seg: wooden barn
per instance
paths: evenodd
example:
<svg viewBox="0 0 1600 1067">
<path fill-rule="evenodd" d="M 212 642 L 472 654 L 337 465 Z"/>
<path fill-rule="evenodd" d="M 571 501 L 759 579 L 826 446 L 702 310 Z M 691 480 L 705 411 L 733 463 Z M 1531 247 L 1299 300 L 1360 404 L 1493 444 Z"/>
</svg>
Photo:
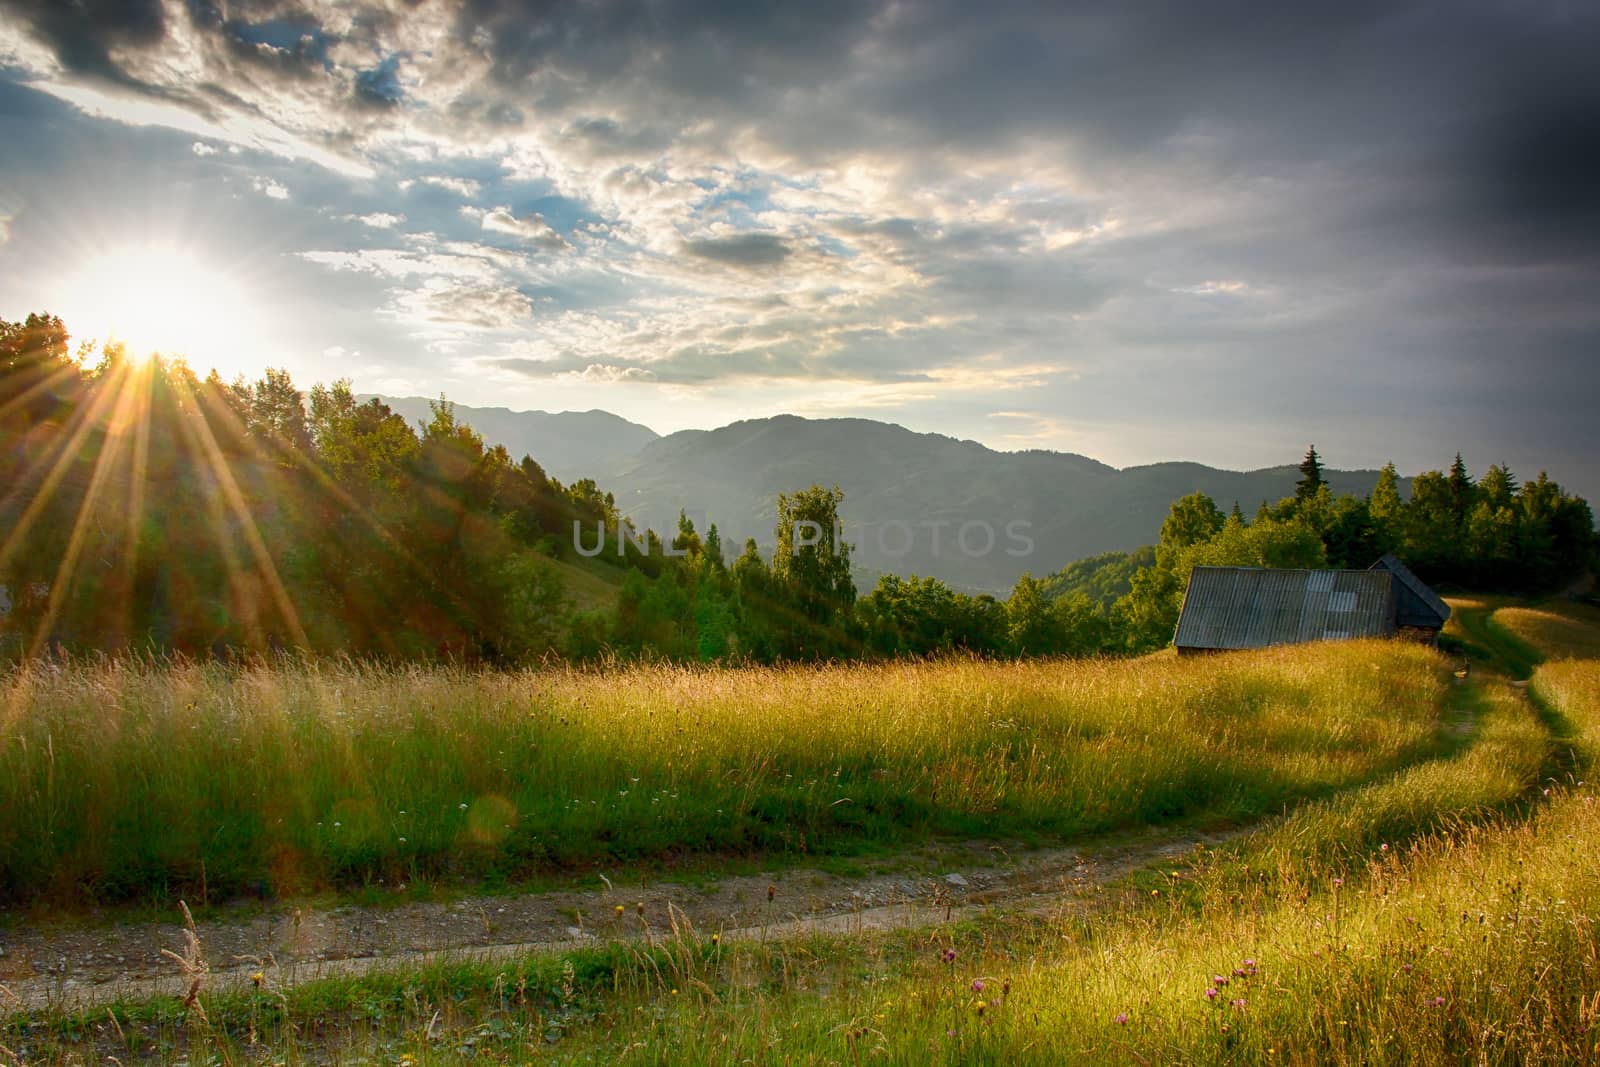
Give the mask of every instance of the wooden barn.
<svg viewBox="0 0 1600 1067">
<path fill-rule="evenodd" d="M 1424 583 L 1402 562 L 1392 554 L 1386 554 L 1370 569 L 1386 571 L 1394 576 L 1396 583 L 1396 625 L 1401 635 L 1436 643 L 1438 634 L 1450 617 L 1451 609 L 1431 588 Z"/>
<path fill-rule="evenodd" d="M 1318 570 L 1204 566 L 1194 568 L 1174 639 L 1179 654 L 1256 648 L 1321 640 L 1395 636 L 1400 633 L 1434 639 L 1450 613 L 1448 607 L 1396 559 L 1389 557 L 1367 570 Z"/>
</svg>

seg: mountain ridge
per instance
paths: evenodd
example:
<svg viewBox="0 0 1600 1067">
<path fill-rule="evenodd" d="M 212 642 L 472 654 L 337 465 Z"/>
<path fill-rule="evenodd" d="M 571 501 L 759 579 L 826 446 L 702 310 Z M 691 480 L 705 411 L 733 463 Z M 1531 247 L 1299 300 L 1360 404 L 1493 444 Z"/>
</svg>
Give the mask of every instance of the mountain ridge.
<svg viewBox="0 0 1600 1067">
<path fill-rule="evenodd" d="M 637 526 L 671 532 L 682 509 L 702 532 L 715 521 L 730 555 L 750 536 L 770 552 L 779 494 L 819 484 L 843 488 L 842 516 L 862 587 L 883 573 L 932 575 L 967 591 L 1004 593 L 1024 570 L 1043 577 L 1077 560 L 1109 551 L 1128 551 L 1155 540 L 1172 501 L 1194 491 L 1206 492 L 1225 510 L 1236 501 L 1248 512 L 1292 493 L 1300 472 L 1293 463 L 1236 472 L 1182 459 L 1120 468 L 1075 453 L 1036 449 L 1005 452 L 975 441 L 864 418 L 813 419 L 786 414 L 661 435 L 605 411 L 582 413 L 529 413 L 521 440 L 544 444 L 527 450 L 546 471 L 565 482 L 591 476 Z M 520 458 L 522 450 L 505 437 L 505 410 L 457 405 L 458 417 Z M 1334 492 L 1368 493 L 1378 477 L 1378 471 L 1328 469 L 1323 473 Z"/>
</svg>

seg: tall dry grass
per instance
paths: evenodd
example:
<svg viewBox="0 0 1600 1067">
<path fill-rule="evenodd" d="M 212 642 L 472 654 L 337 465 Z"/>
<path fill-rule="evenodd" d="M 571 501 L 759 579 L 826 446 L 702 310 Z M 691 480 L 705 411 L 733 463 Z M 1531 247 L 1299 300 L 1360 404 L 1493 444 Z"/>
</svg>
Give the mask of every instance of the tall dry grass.
<svg viewBox="0 0 1600 1067">
<path fill-rule="evenodd" d="M 1356 642 L 1194 660 L 920 664 L 736 670 L 662 666 L 504 673 L 311 662 L 247 668 L 123 661 L 18 671 L 0 678 L 0 896 L 74 893 L 96 899 L 158 898 L 174 893 L 284 892 L 333 884 L 454 877 L 504 878 L 585 863 L 622 864 L 693 853 L 806 855 L 891 845 L 935 835 L 1075 835 L 1182 818 L 1245 819 L 1378 776 L 1437 750 L 1447 671 L 1441 658 L 1411 645 Z"/>
</svg>

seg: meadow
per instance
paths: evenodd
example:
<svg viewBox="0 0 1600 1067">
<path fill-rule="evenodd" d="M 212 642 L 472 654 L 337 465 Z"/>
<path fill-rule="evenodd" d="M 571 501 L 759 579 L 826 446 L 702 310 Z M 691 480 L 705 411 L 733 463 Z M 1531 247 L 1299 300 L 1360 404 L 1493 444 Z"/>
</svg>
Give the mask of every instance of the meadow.
<svg viewBox="0 0 1600 1067">
<path fill-rule="evenodd" d="M 501 885 L 593 866 L 741 857 L 771 863 L 889 848 L 940 836 L 1052 840 L 1187 819 L 1227 826 L 1374 778 L 1441 749 L 1447 669 L 1425 650 L 1396 644 L 1356 644 L 1205 661 L 951 662 L 842 667 L 720 669 L 660 666 L 511 673 L 296 662 L 252 667 L 114 661 L 13 673 L 0 682 L 0 895 L 13 901 L 152 902 L 385 885 Z"/>
<path fill-rule="evenodd" d="M 692 780 L 752 782 L 751 757 L 771 759 L 761 778 L 824 782 L 800 808 L 825 848 L 894 842 L 873 824 L 830 821 L 836 794 L 858 798 L 889 769 L 929 815 L 916 833 L 1021 832 L 1054 810 L 1053 834 L 1172 820 L 1243 827 L 1244 832 L 1081 896 L 1015 902 L 935 927 L 780 940 L 724 939 L 684 923 L 645 940 L 612 938 L 582 951 L 493 962 L 465 958 L 289 987 L 216 994 L 198 1012 L 170 999 L 123 1004 L 103 1013 L 15 1018 L 0 1045 L 31 1050 L 33 1062 L 86 1062 L 98 1056 L 188 1062 L 539 1062 L 673 1064 L 1435 1063 L 1600 1063 L 1600 802 L 1590 778 L 1600 757 L 1600 661 L 1574 654 L 1591 636 L 1581 610 L 1458 600 L 1457 632 L 1480 636 L 1468 662 L 1400 643 L 1339 643 L 1203 659 L 995 665 L 969 662 L 815 671 L 699 672 L 649 668 L 595 676 L 374 676 L 392 688 L 330 720 L 324 667 L 254 679 L 193 676 L 206 693 L 279 693 L 276 715 L 302 714 L 325 730 L 373 716 L 419 694 L 474 688 L 472 729 L 529 717 L 530 700 L 593 728 L 564 736 L 590 769 L 601 751 L 681 767 L 680 797 Z M 341 760 L 383 751 L 346 734 Z M 815 717 L 781 717 L 808 690 Z M 1157 799 L 1181 775 L 1188 802 Z M 1097 802 L 1110 789 L 1126 809 L 1102 813 Z M 630 723 L 624 709 L 644 704 L 647 724 Z M 453 766 L 461 750 L 440 747 L 440 763 Z M 719 743 L 696 748 L 695 724 Z M 1529 656 L 1530 682 L 1511 681 Z"/>
</svg>

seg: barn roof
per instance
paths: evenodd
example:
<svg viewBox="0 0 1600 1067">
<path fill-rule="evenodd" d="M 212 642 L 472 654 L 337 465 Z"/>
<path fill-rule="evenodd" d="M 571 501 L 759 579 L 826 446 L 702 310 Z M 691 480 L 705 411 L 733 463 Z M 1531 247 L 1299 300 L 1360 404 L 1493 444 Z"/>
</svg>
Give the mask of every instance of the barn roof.
<svg viewBox="0 0 1600 1067">
<path fill-rule="evenodd" d="M 1391 553 L 1387 553 L 1370 567 L 1372 570 L 1382 569 L 1392 574 L 1410 596 L 1402 596 L 1401 611 L 1401 622 L 1409 624 L 1420 623 L 1441 626 L 1450 618 L 1451 609 L 1427 584 L 1423 582 L 1401 561 Z M 1427 609 L 1422 615 L 1414 619 L 1403 617 L 1416 614 L 1417 606 Z M 1438 617 L 1436 624 L 1426 617 L 1426 612 Z"/>
<path fill-rule="evenodd" d="M 1390 635 L 1395 632 L 1395 579 L 1384 570 L 1309 570 L 1203 566 L 1194 568 L 1173 643 L 1180 648 L 1209 649 L 1245 649 L 1318 640 Z"/>
</svg>

